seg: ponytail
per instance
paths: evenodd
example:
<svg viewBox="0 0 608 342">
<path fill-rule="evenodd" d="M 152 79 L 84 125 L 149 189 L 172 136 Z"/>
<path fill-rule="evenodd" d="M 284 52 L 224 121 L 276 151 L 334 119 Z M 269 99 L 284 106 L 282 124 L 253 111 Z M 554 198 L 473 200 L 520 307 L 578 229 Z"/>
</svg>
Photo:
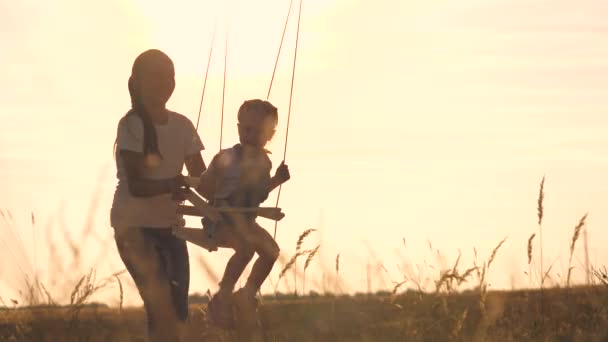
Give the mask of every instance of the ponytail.
<svg viewBox="0 0 608 342">
<path fill-rule="evenodd" d="M 157 133 L 152 121 L 140 99 L 133 77 L 131 76 L 128 82 L 128 87 L 131 100 L 131 110 L 125 115 L 137 115 L 142 120 L 143 126 L 143 152 L 145 157 L 147 158 L 151 157 L 157 159 L 163 159 L 159 149 L 158 142 Z"/>
</svg>

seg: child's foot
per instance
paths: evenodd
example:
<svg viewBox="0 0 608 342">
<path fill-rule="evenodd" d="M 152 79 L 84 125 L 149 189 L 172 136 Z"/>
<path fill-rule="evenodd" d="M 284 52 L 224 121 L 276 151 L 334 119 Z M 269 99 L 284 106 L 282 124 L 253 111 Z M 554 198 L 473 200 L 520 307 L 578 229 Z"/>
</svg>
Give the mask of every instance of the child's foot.
<svg viewBox="0 0 608 342">
<path fill-rule="evenodd" d="M 233 296 L 234 300 L 235 309 L 236 317 L 237 322 L 241 328 L 254 328 L 257 324 L 258 320 L 257 317 L 257 313 L 258 301 L 255 296 L 255 291 L 250 290 L 246 287 L 244 287 L 235 292 Z"/>
<path fill-rule="evenodd" d="M 220 291 L 211 298 L 208 304 L 208 312 L 211 322 L 215 325 L 222 328 L 227 329 L 232 329 L 234 326 L 233 305 L 232 294 L 228 291 Z"/>
</svg>

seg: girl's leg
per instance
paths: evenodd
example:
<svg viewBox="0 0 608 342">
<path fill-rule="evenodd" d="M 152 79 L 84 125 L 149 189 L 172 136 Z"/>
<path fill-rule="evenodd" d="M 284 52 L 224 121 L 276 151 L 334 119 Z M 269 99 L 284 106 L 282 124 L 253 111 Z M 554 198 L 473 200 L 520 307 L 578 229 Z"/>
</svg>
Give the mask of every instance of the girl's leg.
<svg viewBox="0 0 608 342">
<path fill-rule="evenodd" d="M 153 237 L 149 236 L 143 228 L 127 227 L 115 228 L 115 239 L 120 256 L 133 279 L 143 300 L 147 317 L 149 341 L 180 341 L 178 320 L 172 299 L 171 288 L 165 272 L 162 260 Z"/>
<path fill-rule="evenodd" d="M 188 302 L 189 280 L 189 256 L 186 242 L 174 236 L 169 229 L 157 229 L 151 228 L 146 231 L 154 237 L 157 249 L 161 257 L 163 270 L 167 277 L 170 285 L 173 303 L 177 316 L 181 322 L 185 322 L 188 317 Z"/>
</svg>

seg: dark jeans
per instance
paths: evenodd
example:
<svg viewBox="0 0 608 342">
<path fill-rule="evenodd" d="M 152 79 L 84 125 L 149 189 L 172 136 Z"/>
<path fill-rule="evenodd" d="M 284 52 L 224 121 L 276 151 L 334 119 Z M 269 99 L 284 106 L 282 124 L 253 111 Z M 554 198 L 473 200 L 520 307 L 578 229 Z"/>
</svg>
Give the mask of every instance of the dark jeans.
<svg viewBox="0 0 608 342">
<path fill-rule="evenodd" d="M 175 237 L 172 233 L 170 228 L 148 228 L 126 227 L 115 229 L 115 238 L 120 256 L 135 283 L 142 298 L 146 312 L 148 325 L 148 332 L 151 338 L 157 337 L 161 340 L 179 340 L 180 323 L 184 322 L 188 316 L 189 262 L 186 242 Z"/>
</svg>

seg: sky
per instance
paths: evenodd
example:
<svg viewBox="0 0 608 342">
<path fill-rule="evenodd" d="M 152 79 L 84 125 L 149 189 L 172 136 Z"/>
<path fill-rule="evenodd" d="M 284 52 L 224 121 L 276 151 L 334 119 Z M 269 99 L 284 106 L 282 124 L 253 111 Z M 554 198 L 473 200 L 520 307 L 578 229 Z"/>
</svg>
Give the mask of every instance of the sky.
<svg viewBox="0 0 608 342">
<path fill-rule="evenodd" d="M 307 228 L 319 229 L 306 242 L 307 248 L 322 245 L 313 278 L 321 282 L 323 269 L 331 273 L 336 255 L 341 254 L 340 278 L 345 291 L 366 291 L 366 265 L 378 272 L 371 289 L 391 288 L 391 281 L 402 281 L 405 264 L 434 265 L 425 271 L 436 279 L 440 268 L 454 262 L 461 251 L 463 267 L 471 265 L 475 247 L 481 260 L 505 237 L 490 278 L 495 288 L 528 287 L 526 245 L 529 236 L 538 231 L 536 202 L 540 180 L 545 175 L 544 264 L 554 264 L 554 277 L 566 272 L 573 226 L 588 211 L 589 254 L 593 265 L 608 265 L 608 254 L 602 247 L 607 238 L 608 214 L 603 210 L 608 196 L 608 116 L 608 55 L 606 14 L 608 6 L 604 1 L 527 0 L 399 1 L 304 0 L 302 12 L 287 151 L 292 180 L 282 190 L 280 205 L 288 216 L 279 224 L 277 239 L 286 258 L 292 256 L 298 235 Z M 0 276 L 6 298 L 20 286 L 20 273 L 36 272 L 49 282 L 58 266 L 50 267 L 53 253 L 60 254 L 69 268 L 74 245 L 81 246 L 78 265 L 81 274 L 95 267 L 100 278 L 122 269 L 109 228 L 109 210 L 116 181 L 112 149 L 117 122 L 130 106 L 126 84 L 134 57 L 148 48 L 161 48 L 175 61 L 177 87 L 167 106 L 196 122 L 209 49 L 215 31 L 210 71 L 198 131 L 207 148 L 202 155 L 207 162 L 218 151 L 225 48 L 227 44 L 223 147 L 236 142 L 236 110 L 245 99 L 266 97 L 289 4 L 288 0 L 172 1 L 115 0 L 94 2 L 25 0 L 17 2 L 0 0 L 0 37 L 2 41 L 0 90 L 0 209 L 11 212 L 14 223 L 4 223 L 1 238 L 4 245 Z M 274 166 L 282 160 L 295 44 L 298 4 L 295 0 L 270 98 L 280 111 L 278 134 L 270 144 Z M 229 252 L 208 253 L 191 246 L 192 292 L 214 291 L 216 284 L 197 266 L 202 257 L 219 274 Z M 575 252 L 575 278 L 582 280 L 582 243 Z M 273 223 L 261 221 L 272 232 Z"/>
</svg>

